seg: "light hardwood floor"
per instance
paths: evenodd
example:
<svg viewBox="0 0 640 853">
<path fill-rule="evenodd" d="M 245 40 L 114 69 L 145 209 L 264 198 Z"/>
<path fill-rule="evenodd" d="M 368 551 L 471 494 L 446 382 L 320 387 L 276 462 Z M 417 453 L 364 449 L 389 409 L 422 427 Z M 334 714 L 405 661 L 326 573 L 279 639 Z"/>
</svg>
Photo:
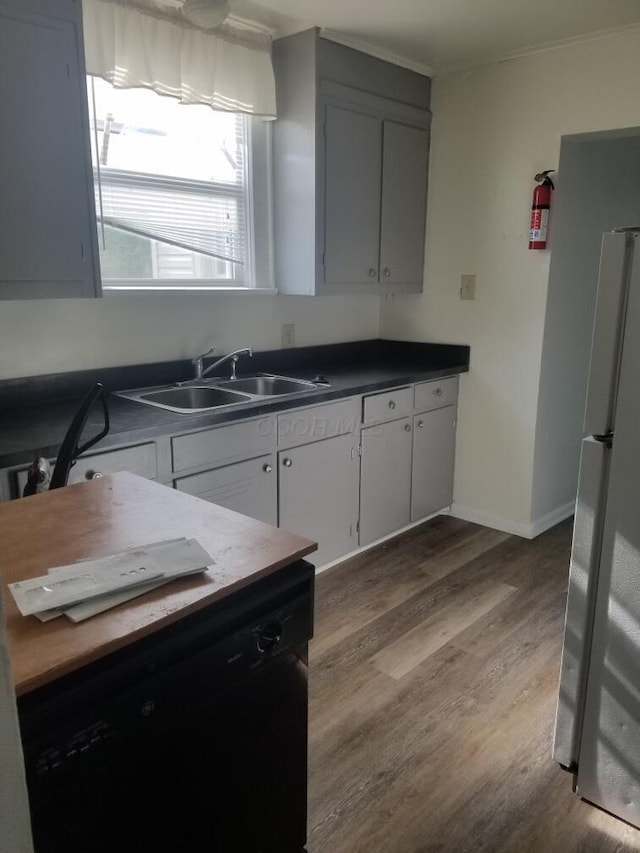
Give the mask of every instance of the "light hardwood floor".
<svg viewBox="0 0 640 853">
<path fill-rule="evenodd" d="M 310 793 L 309 853 L 551 853 L 627 853 L 640 850 L 640 832 L 586 804 L 571 792 L 571 778 L 550 759 L 572 527 L 568 521 L 531 542 L 442 516 L 318 576 L 315 638 L 311 644 Z"/>
</svg>

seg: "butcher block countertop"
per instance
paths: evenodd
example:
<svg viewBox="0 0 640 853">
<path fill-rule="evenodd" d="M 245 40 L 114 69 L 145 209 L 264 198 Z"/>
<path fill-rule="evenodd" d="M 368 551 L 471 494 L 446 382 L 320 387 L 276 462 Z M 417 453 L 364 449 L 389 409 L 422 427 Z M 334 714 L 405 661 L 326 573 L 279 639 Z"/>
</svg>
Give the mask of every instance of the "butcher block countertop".
<svg viewBox="0 0 640 853">
<path fill-rule="evenodd" d="M 314 542 L 128 473 L 120 473 L 27 498 L 0 504 L 0 577 L 5 598 L 7 629 L 16 693 L 21 696 L 240 590 L 317 550 Z M 206 573 L 174 582 L 77 625 L 62 617 L 46 623 L 20 615 L 6 584 L 44 574 L 49 568 L 83 559 L 111 554 L 134 546 L 183 536 L 197 539 L 214 559 L 214 564 Z"/>
</svg>

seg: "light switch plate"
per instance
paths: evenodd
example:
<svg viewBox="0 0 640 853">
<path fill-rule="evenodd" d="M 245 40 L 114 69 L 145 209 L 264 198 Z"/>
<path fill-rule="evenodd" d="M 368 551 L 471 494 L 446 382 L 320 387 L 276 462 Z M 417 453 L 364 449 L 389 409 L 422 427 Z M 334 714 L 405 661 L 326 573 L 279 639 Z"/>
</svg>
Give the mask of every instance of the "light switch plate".
<svg viewBox="0 0 640 853">
<path fill-rule="evenodd" d="M 476 274 L 464 274 L 461 276 L 460 297 L 461 300 L 475 300 L 476 292 Z"/>
</svg>

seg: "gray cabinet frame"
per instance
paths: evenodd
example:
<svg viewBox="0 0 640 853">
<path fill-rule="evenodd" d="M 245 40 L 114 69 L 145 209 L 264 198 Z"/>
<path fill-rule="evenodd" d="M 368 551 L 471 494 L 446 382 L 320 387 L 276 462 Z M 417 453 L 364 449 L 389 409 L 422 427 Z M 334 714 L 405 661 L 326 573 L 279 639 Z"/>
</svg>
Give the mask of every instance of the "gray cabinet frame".
<svg viewBox="0 0 640 853">
<path fill-rule="evenodd" d="M 0 68 L 4 82 L 0 113 L 4 133 L 0 139 L 0 217 L 4 239 L 0 270 L 0 299 L 98 297 L 101 292 L 87 98 L 82 25 L 81 0 L 0 0 Z"/>
<path fill-rule="evenodd" d="M 422 291 L 422 279 L 405 282 L 379 275 L 356 281 L 334 281 L 326 238 L 326 206 L 327 182 L 350 166 L 348 161 L 335 170 L 327 167 L 327 156 L 337 156 L 331 142 L 327 140 L 327 109 L 332 107 L 377 120 L 374 132 L 380 134 L 382 150 L 383 124 L 387 121 L 424 131 L 426 147 L 431 120 L 429 78 L 320 38 L 316 29 L 275 41 L 274 52 L 279 117 L 274 127 L 275 283 L 282 293 L 309 295 L 407 293 Z M 419 199 L 424 208 L 420 230 L 425 231 L 427 169 L 416 175 Z M 370 182 L 378 184 L 381 217 L 384 175 L 382 152 L 379 165 Z M 414 250 L 418 259 L 409 265 L 412 269 L 424 263 L 424 240 Z M 357 242 L 359 223 L 354 221 L 343 239 Z M 379 236 L 376 269 L 378 274 L 380 264 L 380 240 Z"/>
</svg>

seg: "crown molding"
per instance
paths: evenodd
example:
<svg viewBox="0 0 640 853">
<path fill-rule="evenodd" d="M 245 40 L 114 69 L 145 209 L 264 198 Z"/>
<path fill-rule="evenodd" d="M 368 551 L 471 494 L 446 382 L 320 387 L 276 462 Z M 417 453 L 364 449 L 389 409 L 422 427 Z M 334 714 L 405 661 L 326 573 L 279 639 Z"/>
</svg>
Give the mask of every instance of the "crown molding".
<svg viewBox="0 0 640 853">
<path fill-rule="evenodd" d="M 433 68 L 425 63 L 416 61 L 387 50 L 376 45 L 373 45 L 365 40 L 361 40 L 330 29 L 320 28 L 320 34 L 322 37 L 348 47 L 355 49 L 379 59 L 386 61 L 431 78 L 435 72 Z"/>
<path fill-rule="evenodd" d="M 275 40 L 298 34 L 307 30 L 312 29 L 316 26 L 311 23 L 307 23 L 298 21 L 292 21 L 289 25 L 277 28 L 273 33 L 273 39 Z"/>
<path fill-rule="evenodd" d="M 494 58 L 471 64 L 465 64 L 447 67 L 443 67 L 436 72 L 435 77 L 441 77 L 452 74 L 470 71 L 516 60 L 540 54 L 592 43 L 635 33 L 640 34 L 640 22 L 619 27 L 608 29 L 538 44 L 506 53 Z"/>
<path fill-rule="evenodd" d="M 373 45 L 364 40 L 357 39 L 327 28 L 317 28 L 321 37 L 380 59 L 430 77 L 435 73 L 432 68 L 426 64 L 413 61 L 402 56 Z M 284 38 L 314 28 L 313 24 L 292 23 L 290 27 L 281 28 L 272 34 L 274 39 Z"/>
<path fill-rule="evenodd" d="M 326 28 L 321 28 L 320 33 L 322 37 L 427 76 L 437 78 L 457 73 L 466 72 L 547 52 L 554 51 L 640 32 L 640 23 L 636 23 L 538 44 L 505 53 L 477 62 L 466 64 L 432 66 L 426 63 L 416 61 L 387 50 L 363 40 Z M 292 22 L 291 27 L 281 28 L 271 34 L 274 39 L 290 36 L 314 27 L 309 23 Z"/>
</svg>

